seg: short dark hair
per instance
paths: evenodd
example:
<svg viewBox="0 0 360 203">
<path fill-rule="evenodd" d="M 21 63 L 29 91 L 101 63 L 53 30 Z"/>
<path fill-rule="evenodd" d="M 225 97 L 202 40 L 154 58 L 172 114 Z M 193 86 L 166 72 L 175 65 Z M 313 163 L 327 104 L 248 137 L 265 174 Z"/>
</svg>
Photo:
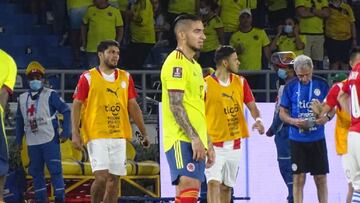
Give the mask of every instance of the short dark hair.
<svg viewBox="0 0 360 203">
<path fill-rule="evenodd" d="M 360 53 L 360 48 L 355 48 L 351 50 L 350 53 L 350 61 L 353 61 L 358 53 L 359 55 Z"/>
<path fill-rule="evenodd" d="M 215 54 L 214 61 L 217 65 L 218 64 L 223 60 L 228 58 L 229 57 L 234 53 L 236 53 L 236 51 L 233 47 L 228 45 L 223 45 L 225 46 L 220 46 L 220 47 L 216 49 Z"/>
<path fill-rule="evenodd" d="M 113 46 L 119 47 L 119 43 L 117 41 L 113 40 L 103 40 L 105 41 L 101 41 L 97 47 L 97 52 L 100 53 L 98 52 L 103 52 L 110 47 Z"/>
<path fill-rule="evenodd" d="M 201 20 L 200 16 L 184 13 L 181 14 L 175 18 L 175 19 L 173 23 L 174 33 L 176 28 L 176 26 L 180 23 L 178 22 L 188 21 L 186 20 L 191 21 L 201 21 Z"/>
</svg>

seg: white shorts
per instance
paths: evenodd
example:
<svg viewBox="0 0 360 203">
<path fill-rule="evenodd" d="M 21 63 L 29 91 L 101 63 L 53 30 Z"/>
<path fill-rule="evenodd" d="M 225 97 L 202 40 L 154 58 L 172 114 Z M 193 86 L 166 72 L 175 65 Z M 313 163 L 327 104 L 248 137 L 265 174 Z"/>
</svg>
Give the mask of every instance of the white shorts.
<svg viewBox="0 0 360 203">
<path fill-rule="evenodd" d="M 352 163 L 349 153 L 347 153 L 341 156 L 343 168 L 347 182 L 350 183 L 351 181 L 351 172 L 354 171 L 353 161 Z"/>
<path fill-rule="evenodd" d="M 351 167 L 350 168 L 350 180 L 352 183 L 354 190 L 360 190 L 360 142 L 360 133 L 350 131 L 348 135 L 348 156 L 349 154 L 348 160 Z"/>
<path fill-rule="evenodd" d="M 239 165 L 241 156 L 241 150 L 239 149 L 233 149 L 233 141 L 229 141 L 231 142 L 224 142 L 224 146 L 222 147 L 218 147 L 214 146 L 215 154 L 216 156 L 214 165 L 210 168 L 209 169 L 205 169 L 205 173 L 207 181 L 207 183 L 212 180 L 215 180 L 220 182 L 229 187 L 233 187 L 234 186 L 236 182 Z"/>
<path fill-rule="evenodd" d="M 101 170 L 107 170 L 111 174 L 122 176 L 126 175 L 126 139 L 111 139 L 98 139 L 92 140 L 87 144 L 87 148 L 89 153 L 89 157 L 91 165 L 92 171 L 93 172 Z"/>
</svg>

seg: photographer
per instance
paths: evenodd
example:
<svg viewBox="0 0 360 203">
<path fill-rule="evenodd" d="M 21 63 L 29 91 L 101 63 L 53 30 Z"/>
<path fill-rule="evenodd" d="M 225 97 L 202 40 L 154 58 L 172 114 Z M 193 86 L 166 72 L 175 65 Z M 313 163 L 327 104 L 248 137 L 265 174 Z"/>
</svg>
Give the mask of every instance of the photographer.
<svg viewBox="0 0 360 203">
<path fill-rule="evenodd" d="M 294 69 L 297 77 L 291 81 L 285 86 L 280 105 L 280 119 L 289 124 L 289 137 L 290 141 L 291 157 L 293 176 L 293 194 L 295 203 L 303 202 L 303 190 L 305 182 L 306 173 L 310 172 L 310 174 L 314 176 L 314 180 L 316 185 L 319 202 L 323 203 L 327 202 L 328 195 L 326 174 L 329 173 L 329 168 L 324 130 L 324 126 L 315 124 L 317 116 L 310 108 L 311 101 L 316 99 L 322 102 L 325 98 L 329 89 L 327 82 L 323 79 L 313 75 L 313 61 L 307 56 L 301 55 L 295 58 L 294 65 Z"/>
</svg>

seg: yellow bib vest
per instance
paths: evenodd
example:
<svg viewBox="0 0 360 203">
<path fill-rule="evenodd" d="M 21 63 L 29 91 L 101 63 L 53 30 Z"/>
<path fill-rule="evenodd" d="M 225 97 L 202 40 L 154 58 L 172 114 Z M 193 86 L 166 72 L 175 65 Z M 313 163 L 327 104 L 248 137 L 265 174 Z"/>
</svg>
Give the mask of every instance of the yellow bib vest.
<svg viewBox="0 0 360 203">
<path fill-rule="evenodd" d="M 226 87 L 222 86 L 211 76 L 207 76 L 205 79 L 207 86 L 205 106 L 206 114 L 208 135 L 211 137 L 212 142 L 221 142 L 233 140 L 240 138 L 245 138 L 249 136 L 248 130 L 244 114 L 244 107 L 243 78 L 234 74 L 233 73 L 231 84 Z"/>
<path fill-rule="evenodd" d="M 110 82 L 105 80 L 97 69 L 93 67 L 90 71 L 91 80 L 88 97 L 84 104 L 81 121 L 82 125 L 82 131 L 84 142 L 85 143 L 91 140 L 102 138 L 125 138 L 130 139 L 132 135 L 128 112 L 128 90 L 129 82 L 127 74 L 125 71 L 116 69 L 118 76 L 114 82 Z"/>
</svg>

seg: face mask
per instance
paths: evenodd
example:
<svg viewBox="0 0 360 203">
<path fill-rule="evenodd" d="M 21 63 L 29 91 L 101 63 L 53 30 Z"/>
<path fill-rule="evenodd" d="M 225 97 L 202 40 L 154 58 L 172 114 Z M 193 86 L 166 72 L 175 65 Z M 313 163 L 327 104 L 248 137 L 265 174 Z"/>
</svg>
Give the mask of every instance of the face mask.
<svg viewBox="0 0 360 203">
<path fill-rule="evenodd" d="M 37 91 L 41 89 L 42 87 L 42 81 L 40 80 L 31 80 L 29 83 L 30 89 L 33 91 Z"/>
<path fill-rule="evenodd" d="M 282 69 L 278 69 L 277 73 L 278 77 L 284 80 L 285 80 L 287 76 L 287 72 L 286 71 Z"/>
<path fill-rule="evenodd" d="M 199 12 L 200 12 L 201 15 L 207 15 L 209 12 L 210 11 L 206 8 L 200 8 Z"/>
<path fill-rule="evenodd" d="M 289 25 L 285 25 L 284 28 L 284 32 L 287 33 L 292 33 L 293 31 L 293 26 Z"/>
</svg>

